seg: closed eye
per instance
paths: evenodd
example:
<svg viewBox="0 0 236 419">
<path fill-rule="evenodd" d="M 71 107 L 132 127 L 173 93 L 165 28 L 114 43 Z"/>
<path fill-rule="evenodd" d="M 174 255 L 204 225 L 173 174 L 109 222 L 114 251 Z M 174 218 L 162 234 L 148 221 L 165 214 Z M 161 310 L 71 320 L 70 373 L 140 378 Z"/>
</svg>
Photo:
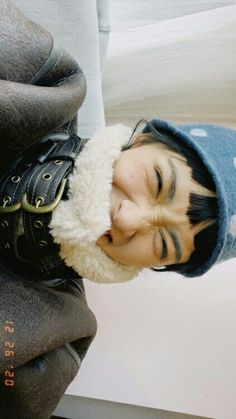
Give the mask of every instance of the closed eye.
<svg viewBox="0 0 236 419">
<path fill-rule="evenodd" d="M 157 193 L 156 198 L 159 195 L 162 189 L 163 184 L 161 175 L 158 169 L 155 168 L 155 170 L 157 181 Z"/>
</svg>

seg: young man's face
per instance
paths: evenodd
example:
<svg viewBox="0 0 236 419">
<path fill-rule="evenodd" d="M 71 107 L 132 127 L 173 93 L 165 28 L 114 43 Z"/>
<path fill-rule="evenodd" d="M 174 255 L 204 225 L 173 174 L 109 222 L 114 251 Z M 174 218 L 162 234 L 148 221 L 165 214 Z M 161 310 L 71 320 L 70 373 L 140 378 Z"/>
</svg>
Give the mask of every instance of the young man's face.
<svg viewBox="0 0 236 419">
<path fill-rule="evenodd" d="M 98 244 L 106 254 L 114 260 L 126 265 L 145 267 L 159 266 L 187 262 L 194 250 L 194 235 L 203 228 L 203 224 L 192 227 L 186 214 L 189 206 L 190 192 L 203 195 L 214 195 L 209 191 L 196 183 L 191 177 L 191 170 L 187 165 L 184 157 L 168 149 L 164 145 L 157 143 L 151 143 L 132 148 L 123 152 L 115 163 L 114 167 L 111 197 L 111 229 L 97 240 Z"/>
</svg>

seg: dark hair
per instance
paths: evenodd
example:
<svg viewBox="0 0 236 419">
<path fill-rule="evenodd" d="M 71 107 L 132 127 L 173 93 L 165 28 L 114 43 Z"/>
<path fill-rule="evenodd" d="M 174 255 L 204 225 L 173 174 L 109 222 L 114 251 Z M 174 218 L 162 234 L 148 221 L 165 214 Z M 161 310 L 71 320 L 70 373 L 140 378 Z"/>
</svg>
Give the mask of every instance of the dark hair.
<svg viewBox="0 0 236 419">
<path fill-rule="evenodd" d="M 194 236 L 194 241 L 195 249 L 187 263 L 167 265 L 164 269 L 151 268 L 156 271 L 175 271 L 183 274 L 196 268 L 207 260 L 210 256 L 213 250 L 216 240 L 218 227 L 217 220 L 218 207 L 216 197 L 205 196 L 193 193 L 190 193 L 190 203 L 187 213 L 190 223 L 193 225 L 209 220 L 209 224 Z M 123 147 L 122 151 L 127 150 L 135 146 L 154 143 L 162 143 L 169 149 L 178 153 L 186 158 L 186 163 L 192 170 L 192 177 L 197 183 L 215 193 L 215 185 L 210 174 L 195 151 L 190 147 L 183 145 L 177 141 L 174 135 L 166 135 L 161 129 L 157 130 L 154 126 L 142 119 L 136 126 L 128 143 Z M 136 132 L 144 122 L 144 128 L 140 133 Z M 137 142 L 133 141 L 138 137 Z"/>
</svg>

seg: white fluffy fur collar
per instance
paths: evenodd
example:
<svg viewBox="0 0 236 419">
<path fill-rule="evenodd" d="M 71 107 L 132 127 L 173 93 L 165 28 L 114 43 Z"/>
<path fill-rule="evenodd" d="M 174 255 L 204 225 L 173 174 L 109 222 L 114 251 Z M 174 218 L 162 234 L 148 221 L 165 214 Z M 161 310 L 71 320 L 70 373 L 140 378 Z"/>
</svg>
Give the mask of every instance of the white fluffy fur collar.
<svg viewBox="0 0 236 419">
<path fill-rule="evenodd" d="M 128 267 L 114 261 L 105 254 L 96 244 L 96 240 L 109 229 L 111 225 L 110 210 L 110 194 L 112 186 L 113 164 L 120 154 L 122 146 L 126 144 L 130 137 L 132 130 L 122 125 L 117 125 L 105 128 L 96 133 L 85 145 L 83 149 L 76 159 L 75 167 L 73 172 L 69 179 L 69 200 L 65 201 L 61 201 L 53 213 L 50 226 L 52 235 L 56 243 L 60 244 L 60 256 L 64 259 L 66 264 L 71 267 L 82 276 L 96 282 L 106 283 L 127 281 L 135 277 L 139 273 L 140 269 L 135 267 Z"/>
</svg>

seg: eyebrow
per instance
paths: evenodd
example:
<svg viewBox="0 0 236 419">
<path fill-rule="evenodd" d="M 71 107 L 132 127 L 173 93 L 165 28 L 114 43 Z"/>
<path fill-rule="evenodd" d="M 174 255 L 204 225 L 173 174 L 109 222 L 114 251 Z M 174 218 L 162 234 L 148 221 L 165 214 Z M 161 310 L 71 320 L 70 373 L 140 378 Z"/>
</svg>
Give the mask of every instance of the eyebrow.
<svg viewBox="0 0 236 419">
<path fill-rule="evenodd" d="M 176 170 L 174 165 L 171 159 L 169 157 L 168 162 L 171 170 L 170 179 L 170 183 L 167 195 L 168 202 L 172 201 L 175 195 L 176 191 Z M 175 263 L 179 263 L 182 257 L 182 249 L 177 234 L 171 229 L 166 228 L 172 240 L 175 250 Z M 160 259 L 161 260 L 167 257 L 168 255 L 168 250 L 167 246 L 163 244 L 162 251 Z"/>
<path fill-rule="evenodd" d="M 175 248 L 175 262 L 178 263 L 179 263 L 182 257 L 182 249 L 177 235 L 174 230 L 168 229 L 167 230 L 171 237 Z"/>
<path fill-rule="evenodd" d="M 177 234 L 171 229 L 166 228 L 171 238 L 174 245 L 175 251 L 175 263 L 179 263 L 182 257 L 182 250 Z M 165 259 L 168 255 L 168 249 L 165 243 L 164 245 L 164 242 L 166 241 L 163 241 L 163 243 L 161 255 L 160 260 Z M 164 236 L 162 232 L 161 235 L 162 238 Z"/>
<path fill-rule="evenodd" d="M 171 202 L 173 199 L 175 195 L 176 191 L 176 170 L 174 165 L 171 159 L 169 157 L 168 161 L 171 171 L 170 178 L 170 182 L 169 189 L 167 194 L 168 202 Z"/>
</svg>

